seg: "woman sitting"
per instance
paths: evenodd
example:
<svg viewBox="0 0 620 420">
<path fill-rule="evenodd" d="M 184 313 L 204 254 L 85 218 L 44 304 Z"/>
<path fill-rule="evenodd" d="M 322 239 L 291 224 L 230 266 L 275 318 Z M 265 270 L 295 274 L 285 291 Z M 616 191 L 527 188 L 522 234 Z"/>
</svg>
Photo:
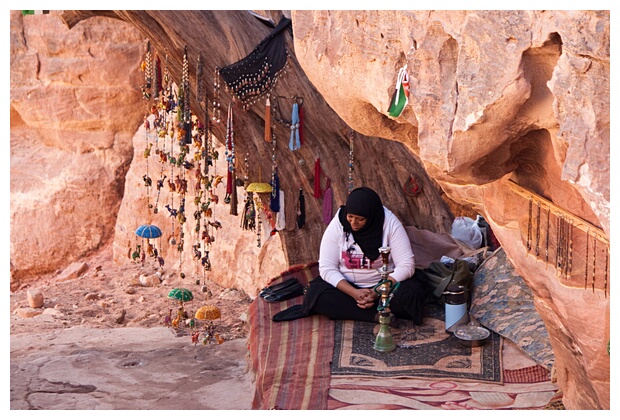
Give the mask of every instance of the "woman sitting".
<svg viewBox="0 0 620 420">
<path fill-rule="evenodd" d="M 410 241 L 402 224 L 392 212 L 384 207 L 378 194 L 370 188 L 363 187 L 353 190 L 349 195 L 345 205 L 341 206 L 323 234 L 320 248 L 319 263 L 319 276 L 311 281 L 302 305 L 296 305 L 273 316 L 274 321 L 290 320 L 315 314 L 323 314 L 332 319 L 346 319 L 373 322 L 378 322 L 378 294 L 373 290 L 382 280 L 382 275 L 378 270 L 383 264 L 379 248 L 390 247 L 389 264 L 393 270 L 388 277 L 394 284 L 399 283 L 389 304 L 392 313 L 399 318 L 412 320 L 417 326 L 422 324 L 424 306 L 427 294 L 425 286 L 413 277 L 415 266 Z"/>
</svg>

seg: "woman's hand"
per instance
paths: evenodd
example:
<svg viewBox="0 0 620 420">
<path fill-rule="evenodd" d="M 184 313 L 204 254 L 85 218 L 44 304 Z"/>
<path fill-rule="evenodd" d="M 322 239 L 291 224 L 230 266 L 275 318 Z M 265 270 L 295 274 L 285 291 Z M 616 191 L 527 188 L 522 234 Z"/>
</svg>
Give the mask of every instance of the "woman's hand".
<svg viewBox="0 0 620 420">
<path fill-rule="evenodd" d="M 378 296 L 372 288 L 361 288 L 359 289 L 354 287 L 345 280 L 344 279 L 337 284 L 337 288 L 352 297 L 356 302 L 358 307 L 365 309 L 373 307 Z"/>
<path fill-rule="evenodd" d="M 356 299 L 357 306 L 364 309 L 374 307 L 375 301 L 378 296 L 371 288 L 365 288 L 363 289 L 356 289 L 355 296 L 352 296 Z"/>
</svg>

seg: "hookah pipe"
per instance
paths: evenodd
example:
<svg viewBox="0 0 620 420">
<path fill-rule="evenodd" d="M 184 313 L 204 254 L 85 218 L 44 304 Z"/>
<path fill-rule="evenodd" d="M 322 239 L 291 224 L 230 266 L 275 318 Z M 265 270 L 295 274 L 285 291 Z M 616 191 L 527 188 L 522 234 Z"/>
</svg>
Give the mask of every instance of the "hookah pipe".
<svg viewBox="0 0 620 420">
<path fill-rule="evenodd" d="M 381 274 L 382 280 L 375 286 L 373 290 L 380 295 L 378 309 L 380 327 L 373 348 L 378 351 L 383 352 L 390 352 L 396 349 L 393 337 L 390 331 L 389 325 L 391 320 L 391 311 L 389 307 L 390 300 L 400 284 L 400 283 L 393 284 L 393 282 L 387 277 L 395 270 L 388 265 L 389 261 L 390 247 L 380 247 L 379 251 L 382 257 L 383 265 L 377 271 Z"/>
</svg>

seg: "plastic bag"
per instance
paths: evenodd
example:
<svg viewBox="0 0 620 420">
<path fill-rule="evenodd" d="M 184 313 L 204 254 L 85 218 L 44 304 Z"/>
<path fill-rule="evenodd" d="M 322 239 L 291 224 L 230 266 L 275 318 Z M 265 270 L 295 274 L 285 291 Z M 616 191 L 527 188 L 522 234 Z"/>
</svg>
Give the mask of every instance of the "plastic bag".
<svg viewBox="0 0 620 420">
<path fill-rule="evenodd" d="M 477 249 L 481 247 L 483 236 L 480 228 L 474 220 L 468 217 L 458 217 L 453 221 L 451 235 L 456 240 L 464 243 L 474 249 Z"/>
</svg>

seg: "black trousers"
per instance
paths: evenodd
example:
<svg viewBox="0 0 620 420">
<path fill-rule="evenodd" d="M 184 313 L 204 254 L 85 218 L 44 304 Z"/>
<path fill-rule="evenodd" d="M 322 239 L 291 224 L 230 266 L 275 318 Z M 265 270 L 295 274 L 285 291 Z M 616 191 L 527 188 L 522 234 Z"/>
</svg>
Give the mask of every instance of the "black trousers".
<svg viewBox="0 0 620 420">
<path fill-rule="evenodd" d="M 305 297 L 303 306 L 306 314 L 310 315 L 317 314 L 325 315 L 334 320 L 340 319 L 357 320 L 369 322 L 374 322 L 378 313 L 377 309 L 379 302 L 378 298 L 374 307 L 365 309 L 357 306 L 355 299 L 325 281 L 319 276 L 311 281 Z M 423 320 L 423 312 L 424 306 L 427 301 L 428 289 L 423 282 L 414 276 L 401 282 L 388 305 L 392 313 L 398 318 L 412 320 L 417 325 L 421 325 Z"/>
</svg>

